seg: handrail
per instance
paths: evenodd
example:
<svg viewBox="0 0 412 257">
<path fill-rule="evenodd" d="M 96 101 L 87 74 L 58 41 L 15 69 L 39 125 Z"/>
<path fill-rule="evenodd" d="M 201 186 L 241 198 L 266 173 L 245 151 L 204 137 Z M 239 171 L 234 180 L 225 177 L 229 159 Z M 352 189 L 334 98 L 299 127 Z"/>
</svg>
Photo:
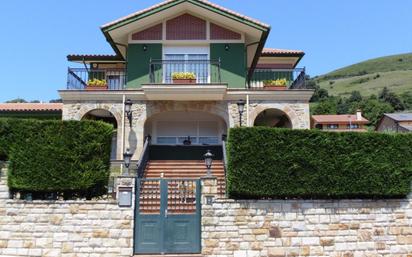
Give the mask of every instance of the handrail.
<svg viewBox="0 0 412 257">
<path fill-rule="evenodd" d="M 303 68 L 298 76 L 293 82 L 290 87 L 292 89 L 304 89 L 305 87 L 305 83 L 306 75 L 305 68 Z"/>
<path fill-rule="evenodd" d="M 227 196 L 227 179 L 227 161 L 226 144 L 226 135 L 223 135 L 222 138 L 222 143 L 223 159 L 224 174 L 225 182 L 225 189 L 224 187 L 225 196 Z"/>
<path fill-rule="evenodd" d="M 137 164 L 137 177 L 139 178 L 143 178 L 146 167 L 149 160 L 149 147 L 151 139 L 151 137 L 150 135 L 146 137 L 146 138 L 143 149 L 141 155 Z"/>
</svg>

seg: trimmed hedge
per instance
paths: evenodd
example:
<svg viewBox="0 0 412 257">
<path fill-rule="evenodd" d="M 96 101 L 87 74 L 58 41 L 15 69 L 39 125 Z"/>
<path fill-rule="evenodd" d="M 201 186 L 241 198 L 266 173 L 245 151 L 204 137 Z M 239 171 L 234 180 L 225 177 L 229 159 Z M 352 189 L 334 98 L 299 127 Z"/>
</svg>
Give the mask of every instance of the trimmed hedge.
<svg viewBox="0 0 412 257">
<path fill-rule="evenodd" d="M 0 153 L 9 158 L 9 165 L 8 184 L 10 189 L 14 191 L 63 193 L 65 195 L 84 197 L 90 197 L 104 194 L 108 183 L 110 163 L 110 152 L 113 127 L 103 122 L 87 121 L 55 121 L 21 120 L 6 119 L 0 121 Z"/>
<path fill-rule="evenodd" d="M 274 199 L 297 198 L 309 199 L 313 198 L 324 199 L 363 198 L 393 198 L 404 197 L 410 192 L 412 175 L 412 134 L 345 133 L 326 132 L 310 130 L 293 130 L 256 127 L 252 128 L 235 128 L 230 130 L 228 141 L 228 174 L 227 179 L 229 196 L 233 198 L 244 199 Z"/>
</svg>

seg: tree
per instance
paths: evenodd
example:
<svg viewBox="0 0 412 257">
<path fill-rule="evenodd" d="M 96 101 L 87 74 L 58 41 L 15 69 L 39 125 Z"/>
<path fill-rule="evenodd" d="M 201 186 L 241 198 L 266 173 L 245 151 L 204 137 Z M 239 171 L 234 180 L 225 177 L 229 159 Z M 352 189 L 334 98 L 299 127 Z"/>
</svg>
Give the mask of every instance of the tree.
<svg viewBox="0 0 412 257">
<path fill-rule="evenodd" d="M 412 92 L 410 91 L 404 93 L 400 96 L 405 107 L 405 109 L 410 110 L 412 111 Z"/>
<path fill-rule="evenodd" d="M 380 101 L 375 99 L 369 99 L 363 99 L 362 101 L 357 104 L 352 104 L 350 112 L 355 113 L 358 109 L 362 110 L 364 117 L 365 117 L 370 121 L 370 125 L 375 126 L 376 126 L 378 122 L 385 112 L 386 113 L 392 113 L 394 110 L 393 106 L 392 106 L 388 103 Z"/>
<path fill-rule="evenodd" d="M 26 103 L 28 102 L 24 99 L 20 98 L 15 98 L 17 99 L 14 99 L 6 101 L 6 103 Z"/>
<path fill-rule="evenodd" d="M 362 96 L 359 91 L 352 91 L 350 97 L 349 96 L 348 100 L 350 103 L 356 102 L 358 102 L 362 101 Z"/>
<path fill-rule="evenodd" d="M 324 99 L 316 103 L 313 103 L 311 107 L 311 111 L 312 115 L 332 114 L 337 114 L 337 102 L 335 98 L 334 97 L 330 97 L 326 99 Z"/>
<path fill-rule="evenodd" d="M 384 87 L 382 91 L 380 93 L 378 97 L 381 101 L 388 103 L 395 109 L 393 110 L 400 111 L 405 110 L 405 106 L 401 99 L 394 93 L 389 91 L 390 90 L 386 87 Z"/>
<path fill-rule="evenodd" d="M 50 103 L 62 103 L 62 99 L 60 98 L 58 99 L 53 99 L 48 102 Z"/>
</svg>

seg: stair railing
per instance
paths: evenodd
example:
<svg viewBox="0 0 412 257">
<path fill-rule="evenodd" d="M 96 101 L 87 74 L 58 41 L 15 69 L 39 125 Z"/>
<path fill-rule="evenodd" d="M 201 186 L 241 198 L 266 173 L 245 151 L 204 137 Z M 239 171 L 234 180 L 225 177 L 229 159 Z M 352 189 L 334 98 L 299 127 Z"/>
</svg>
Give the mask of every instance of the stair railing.
<svg viewBox="0 0 412 257">
<path fill-rule="evenodd" d="M 144 146 L 142 151 L 141 155 L 137 164 L 137 177 L 139 178 L 143 178 L 146 168 L 147 164 L 149 160 L 149 148 L 151 140 L 151 136 L 149 135 L 148 135 L 145 140 Z"/>
</svg>

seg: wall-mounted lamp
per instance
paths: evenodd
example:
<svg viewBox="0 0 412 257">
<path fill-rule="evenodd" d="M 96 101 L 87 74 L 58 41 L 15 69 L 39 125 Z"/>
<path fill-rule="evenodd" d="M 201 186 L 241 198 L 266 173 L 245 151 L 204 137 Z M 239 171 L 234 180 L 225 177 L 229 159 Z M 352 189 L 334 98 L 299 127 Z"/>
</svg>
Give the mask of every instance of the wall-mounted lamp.
<svg viewBox="0 0 412 257">
<path fill-rule="evenodd" d="M 129 174 L 129 168 L 131 163 L 131 159 L 133 155 L 130 151 L 129 147 L 124 154 L 123 152 L 123 154 L 124 166 L 126 167 L 126 171 L 122 173 L 124 174 L 122 175 L 128 176 Z"/>
<path fill-rule="evenodd" d="M 212 154 L 210 150 L 207 150 L 207 153 L 205 154 L 204 155 L 205 164 L 207 169 L 207 177 L 211 177 L 212 176 L 211 169 L 214 155 Z"/>
<path fill-rule="evenodd" d="M 242 116 L 244 112 L 244 108 L 246 103 L 244 103 L 246 102 L 242 99 L 237 102 L 237 103 L 239 115 L 239 125 L 241 128 L 242 124 Z"/>
<path fill-rule="evenodd" d="M 230 50 L 230 46 L 227 44 L 225 44 L 225 51 L 229 51 Z"/>
<path fill-rule="evenodd" d="M 148 49 L 148 47 L 145 43 L 143 46 L 143 50 L 145 53 Z"/>
<path fill-rule="evenodd" d="M 132 126 L 132 108 L 133 102 L 129 99 L 128 98 L 125 102 L 125 113 L 129 121 L 130 125 L 131 128 Z"/>
</svg>

